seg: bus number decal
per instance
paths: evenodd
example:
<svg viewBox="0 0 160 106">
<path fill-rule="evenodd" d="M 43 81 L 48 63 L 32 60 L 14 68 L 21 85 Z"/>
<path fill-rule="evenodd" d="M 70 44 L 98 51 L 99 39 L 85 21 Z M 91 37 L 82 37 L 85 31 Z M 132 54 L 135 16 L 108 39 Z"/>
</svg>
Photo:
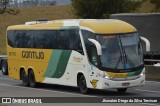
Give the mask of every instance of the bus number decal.
<svg viewBox="0 0 160 106">
<path fill-rule="evenodd" d="M 9 56 L 16 56 L 16 52 L 9 52 Z"/>
</svg>

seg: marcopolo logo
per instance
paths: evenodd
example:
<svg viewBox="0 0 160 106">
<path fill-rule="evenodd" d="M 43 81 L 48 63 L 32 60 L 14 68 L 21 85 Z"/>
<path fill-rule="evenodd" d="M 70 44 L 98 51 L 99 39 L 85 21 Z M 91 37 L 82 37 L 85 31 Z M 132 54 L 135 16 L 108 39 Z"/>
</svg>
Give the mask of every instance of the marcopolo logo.
<svg viewBox="0 0 160 106">
<path fill-rule="evenodd" d="M 22 58 L 26 58 L 35 59 L 44 59 L 44 53 L 42 52 L 28 51 L 22 51 Z"/>
</svg>

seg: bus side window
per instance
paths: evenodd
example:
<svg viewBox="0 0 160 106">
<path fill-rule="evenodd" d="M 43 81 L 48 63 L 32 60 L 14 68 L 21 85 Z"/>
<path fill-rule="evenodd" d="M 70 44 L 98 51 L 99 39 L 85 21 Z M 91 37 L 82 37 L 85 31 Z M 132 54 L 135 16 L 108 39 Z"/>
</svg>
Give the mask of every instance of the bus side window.
<svg viewBox="0 0 160 106">
<path fill-rule="evenodd" d="M 40 48 L 38 49 L 46 48 L 46 42 L 47 44 L 46 39 L 47 38 L 43 35 L 45 34 L 44 31 L 33 31 L 33 33 L 32 33 L 34 37 L 34 45 L 33 43 L 35 49 L 36 48 Z"/>
<path fill-rule="evenodd" d="M 11 30 L 7 31 L 7 32 L 8 45 L 12 46 L 10 47 L 15 47 L 16 45 L 15 44 L 15 40 L 14 42 L 15 38 L 15 30 L 13 30 L 9 31 Z"/>
<path fill-rule="evenodd" d="M 89 56 L 90 53 L 90 46 L 92 43 L 87 39 L 90 38 L 95 39 L 95 34 L 89 31 L 83 30 L 82 29 L 82 33 L 84 41 L 86 48 L 87 53 Z M 90 58 L 91 57 L 89 57 L 89 58 Z"/>
<path fill-rule="evenodd" d="M 52 49 L 57 49 L 57 42 L 58 44 L 57 39 L 57 31 L 53 31 L 51 36 L 49 37 L 52 37 L 52 42 L 51 40 L 52 44 Z"/>
<path fill-rule="evenodd" d="M 56 31 L 46 31 L 46 36 L 47 40 L 46 38 L 47 45 L 47 49 L 57 49 L 57 35 Z"/>
<path fill-rule="evenodd" d="M 63 41 L 64 49 L 68 50 L 69 48 L 69 38 L 68 33 L 70 32 L 66 31 L 65 31 L 64 35 L 65 34 L 63 37 Z"/>
<path fill-rule="evenodd" d="M 64 49 L 68 50 L 69 48 L 69 42 L 68 31 L 64 30 L 58 31 L 58 34 L 59 32 L 57 39 L 58 45 L 58 49 L 63 49 L 66 50 Z"/>
<path fill-rule="evenodd" d="M 36 31 L 31 31 L 31 33 L 33 37 L 33 48 L 38 48 L 38 46 L 39 38 L 37 36 L 38 32 Z"/>
<path fill-rule="evenodd" d="M 59 35 L 58 33 L 59 37 L 57 39 L 58 43 L 58 47 L 56 48 L 60 49 L 64 49 L 64 47 L 63 36 L 65 35 L 64 32 L 65 31 L 59 31 Z"/>
<path fill-rule="evenodd" d="M 26 31 L 26 48 L 33 48 L 33 38 L 32 31 Z"/>
<path fill-rule="evenodd" d="M 37 48 L 41 49 L 39 48 L 48 49 L 57 49 L 57 42 L 56 35 L 56 31 L 38 30 L 30 30 L 32 31 L 27 31 L 26 36 L 26 40 L 27 44 L 26 42 L 28 48 Z"/>
<path fill-rule="evenodd" d="M 45 34 L 46 40 L 46 49 L 51 49 L 52 47 L 52 37 L 50 35 L 51 33 L 47 31 Z"/>
<path fill-rule="evenodd" d="M 95 46 L 91 45 L 90 46 L 90 59 L 91 63 L 95 65 L 96 66 L 98 66 L 98 59 L 97 50 Z"/>
<path fill-rule="evenodd" d="M 49 42 L 46 40 L 48 39 L 47 34 L 46 32 L 42 32 L 41 39 L 40 37 L 41 43 L 40 44 L 40 48 L 44 49 L 48 49 Z"/>
<path fill-rule="evenodd" d="M 22 30 L 23 31 L 19 30 L 21 31 L 16 31 L 15 34 L 15 43 L 16 41 L 15 45 L 16 43 L 15 47 L 20 48 L 25 48 L 26 44 L 26 39 L 25 41 L 26 36 L 26 32 Z"/>
<path fill-rule="evenodd" d="M 69 49 L 74 50 L 81 53 L 82 55 L 83 53 L 83 51 L 81 42 L 79 34 L 79 31 L 77 30 L 73 30 L 69 31 Z"/>
</svg>

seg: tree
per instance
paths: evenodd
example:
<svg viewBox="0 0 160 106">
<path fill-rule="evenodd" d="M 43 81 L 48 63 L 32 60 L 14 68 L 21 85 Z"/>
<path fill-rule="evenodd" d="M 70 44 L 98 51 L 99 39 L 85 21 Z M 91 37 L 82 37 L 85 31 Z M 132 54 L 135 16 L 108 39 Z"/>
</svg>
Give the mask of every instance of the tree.
<svg viewBox="0 0 160 106">
<path fill-rule="evenodd" d="M 39 0 L 31 0 L 31 2 L 34 3 L 32 4 L 36 6 L 40 3 L 38 2 L 42 2 Z"/>
<path fill-rule="evenodd" d="M 4 13 L 6 11 L 7 7 L 8 3 L 9 5 L 10 0 L 0 0 L 0 14 Z"/>
<path fill-rule="evenodd" d="M 51 5 L 52 5 L 52 6 L 57 4 L 57 2 L 55 1 L 53 1 L 49 4 Z"/>
<path fill-rule="evenodd" d="M 157 10 L 158 9 L 160 8 L 160 0 L 151 0 L 149 1 L 153 4 L 155 4 Z"/>
<path fill-rule="evenodd" d="M 2 14 L 6 12 L 10 14 L 16 15 L 17 14 L 20 12 L 18 9 L 9 8 L 9 10 L 7 7 L 10 2 L 12 2 L 12 0 L 0 0 L 0 14 Z"/>
<path fill-rule="evenodd" d="M 140 1 L 126 0 L 70 0 L 72 1 L 72 5 L 74 9 L 74 13 L 78 16 L 85 18 L 106 18 L 110 15 L 108 14 L 120 13 L 127 12 L 131 12 L 135 11 L 137 7 L 139 7 L 141 3 Z"/>
</svg>

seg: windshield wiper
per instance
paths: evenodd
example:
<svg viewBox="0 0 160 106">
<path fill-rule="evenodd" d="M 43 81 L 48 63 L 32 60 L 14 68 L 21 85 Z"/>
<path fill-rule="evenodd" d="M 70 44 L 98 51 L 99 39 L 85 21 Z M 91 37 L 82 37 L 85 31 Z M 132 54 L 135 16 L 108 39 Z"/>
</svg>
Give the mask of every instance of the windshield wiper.
<svg viewBox="0 0 160 106">
<path fill-rule="evenodd" d="M 120 56 L 117 63 L 115 67 L 115 69 L 117 69 L 120 62 L 121 60 L 123 64 L 125 64 L 125 60 L 123 59 L 124 55 L 122 44 L 120 37 L 119 35 L 118 37 L 120 50 Z"/>
<path fill-rule="evenodd" d="M 121 50 L 120 53 L 121 54 L 119 58 L 117 63 L 116 64 L 115 69 L 117 69 L 120 62 L 122 61 L 123 63 L 123 57 L 121 53 Z"/>
<path fill-rule="evenodd" d="M 123 57 L 124 61 L 124 68 L 126 69 L 131 67 L 129 66 L 131 65 L 134 66 L 134 65 L 131 59 L 129 59 L 127 55 L 124 47 L 123 46 L 120 35 L 119 38 L 121 44 L 122 54 L 124 55 L 122 55 L 124 58 Z M 127 63 L 131 62 L 130 63 L 130 65 Z"/>
<path fill-rule="evenodd" d="M 126 52 L 122 45 L 121 37 L 119 36 L 118 35 L 119 39 L 120 45 L 122 60 L 123 59 L 124 66 L 125 70 L 127 68 L 126 65 L 127 61 L 127 57 Z"/>
</svg>

